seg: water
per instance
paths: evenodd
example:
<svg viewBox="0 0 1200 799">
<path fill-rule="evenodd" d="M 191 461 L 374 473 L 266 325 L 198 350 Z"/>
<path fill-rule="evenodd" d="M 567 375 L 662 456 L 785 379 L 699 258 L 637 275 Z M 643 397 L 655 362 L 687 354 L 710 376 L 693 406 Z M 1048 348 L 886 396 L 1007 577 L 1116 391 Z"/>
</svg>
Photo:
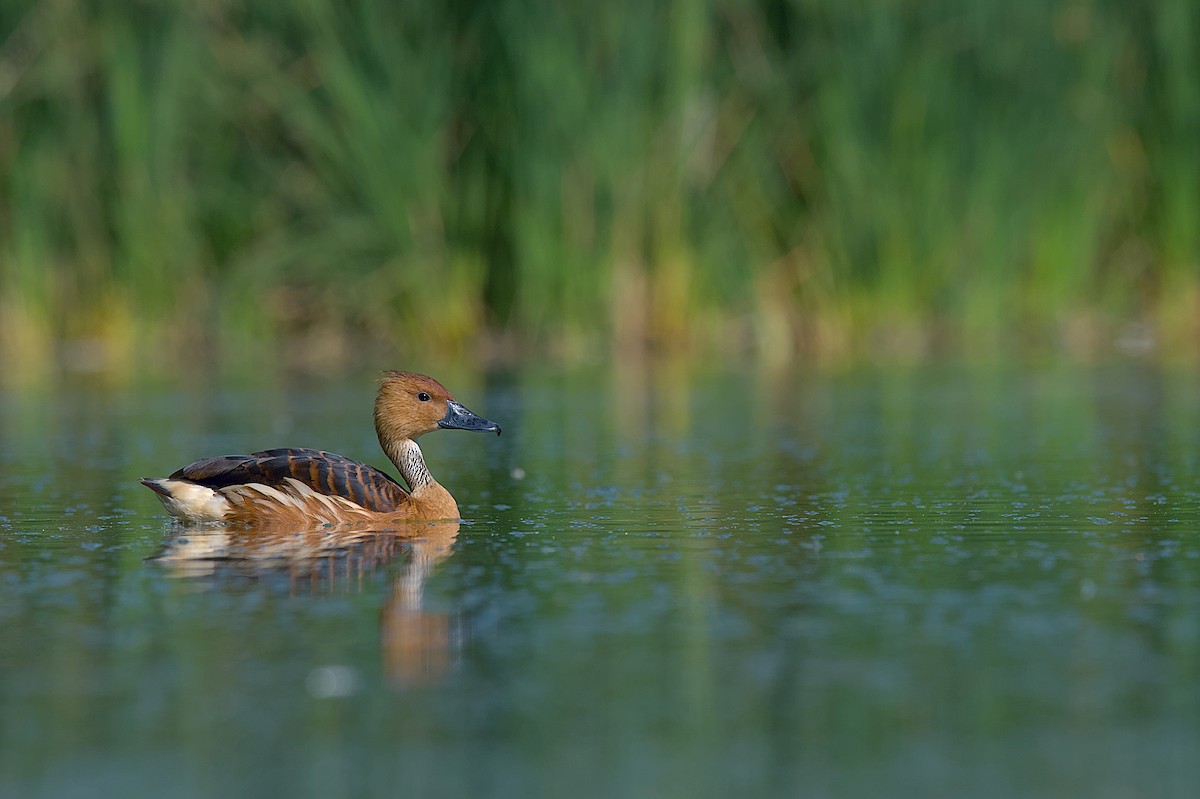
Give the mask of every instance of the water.
<svg viewBox="0 0 1200 799">
<path fill-rule="evenodd" d="M 370 427 L 371 379 L 114 387 L 83 382 L 1 396 L 0 414 L 0 797 L 366 796 L 1190 796 L 1200 776 L 1200 381 L 1188 370 L 1129 364 L 1099 367 L 862 369 L 781 375 L 634 369 L 563 374 L 533 373 L 445 381 L 467 406 L 505 426 L 503 438 L 442 431 L 422 439 L 432 470 L 458 497 L 465 522 L 390 533 L 252 535 L 175 529 L 136 478 L 163 474 L 194 457 L 280 445 L 318 446 L 383 465 Z"/>
</svg>

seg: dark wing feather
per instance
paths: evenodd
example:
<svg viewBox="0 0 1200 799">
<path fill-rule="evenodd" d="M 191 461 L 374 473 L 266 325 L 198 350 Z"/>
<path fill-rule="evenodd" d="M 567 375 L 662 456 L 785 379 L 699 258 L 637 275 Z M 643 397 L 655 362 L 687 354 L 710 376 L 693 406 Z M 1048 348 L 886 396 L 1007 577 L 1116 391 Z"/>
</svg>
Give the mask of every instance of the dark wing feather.
<svg viewBox="0 0 1200 799">
<path fill-rule="evenodd" d="M 321 494 L 344 497 L 369 510 L 389 513 L 399 507 L 408 493 L 394 479 L 382 471 L 339 455 L 312 449 L 280 448 L 239 456 L 223 456 L 199 460 L 176 471 L 170 478 L 188 480 L 215 489 L 241 484 L 258 483 L 274 486 L 281 485 L 285 478 L 292 478 Z"/>
</svg>

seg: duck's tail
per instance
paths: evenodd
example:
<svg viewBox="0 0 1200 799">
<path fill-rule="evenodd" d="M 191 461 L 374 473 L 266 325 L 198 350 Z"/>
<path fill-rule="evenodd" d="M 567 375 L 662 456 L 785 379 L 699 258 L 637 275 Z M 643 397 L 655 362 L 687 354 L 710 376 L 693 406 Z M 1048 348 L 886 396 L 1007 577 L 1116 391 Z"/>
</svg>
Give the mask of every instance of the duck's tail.
<svg viewBox="0 0 1200 799">
<path fill-rule="evenodd" d="M 167 497 L 171 496 L 171 491 L 164 485 L 168 482 L 166 478 L 141 478 L 139 482 L 154 491 L 158 494 Z"/>
<path fill-rule="evenodd" d="M 153 490 L 168 512 L 181 519 L 195 522 L 224 520 L 230 508 L 230 502 L 224 495 L 212 489 L 188 480 L 165 478 L 142 478 L 139 482 Z"/>
</svg>

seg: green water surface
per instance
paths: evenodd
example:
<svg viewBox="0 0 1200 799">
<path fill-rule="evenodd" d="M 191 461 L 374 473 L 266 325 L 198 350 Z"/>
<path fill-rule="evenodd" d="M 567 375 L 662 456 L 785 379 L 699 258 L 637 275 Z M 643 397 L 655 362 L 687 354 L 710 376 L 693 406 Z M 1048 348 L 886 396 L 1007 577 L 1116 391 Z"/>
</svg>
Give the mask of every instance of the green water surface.
<svg viewBox="0 0 1200 799">
<path fill-rule="evenodd" d="M 565 373 L 519 371 L 446 383 L 469 408 L 504 425 L 503 438 L 441 431 L 421 440 L 433 473 L 457 495 L 465 522 L 423 534 L 286 535 L 267 542 L 218 530 L 178 531 L 137 477 L 163 475 L 195 457 L 287 445 L 321 447 L 384 466 L 370 424 L 373 378 L 285 379 L 255 384 L 186 380 L 119 389 L 85 380 L 0 394 L 0 797 L 456 797 L 1193 796 L 1200 776 L 1200 381 L 1192 371 L 1143 364 L 1102 366 L 865 368 L 780 374 L 641 368 Z"/>
</svg>

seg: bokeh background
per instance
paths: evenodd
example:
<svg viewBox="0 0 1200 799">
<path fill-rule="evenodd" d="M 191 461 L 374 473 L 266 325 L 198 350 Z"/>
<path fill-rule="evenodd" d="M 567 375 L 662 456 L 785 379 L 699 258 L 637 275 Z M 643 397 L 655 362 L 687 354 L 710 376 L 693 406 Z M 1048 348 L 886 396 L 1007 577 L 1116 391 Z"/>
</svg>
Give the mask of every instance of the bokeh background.
<svg viewBox="0 0 1200 799">
<path fill-rule="evenodd" d="M 923 358 L 945 353 L 1167 353 L 1194 358 L 1200 332 L 1200 5 L 1187 0 L 683 0 L 675 2 L 300 0 L 296 2 L 0 0 L 0 349 L 9 375 L 49 368 L 118 369 L 212 356 L 326 366 L 381 353 L 462 359 L 545 357 L 567 361 L 660 352 L 704 358 Z"/>
</svg>

